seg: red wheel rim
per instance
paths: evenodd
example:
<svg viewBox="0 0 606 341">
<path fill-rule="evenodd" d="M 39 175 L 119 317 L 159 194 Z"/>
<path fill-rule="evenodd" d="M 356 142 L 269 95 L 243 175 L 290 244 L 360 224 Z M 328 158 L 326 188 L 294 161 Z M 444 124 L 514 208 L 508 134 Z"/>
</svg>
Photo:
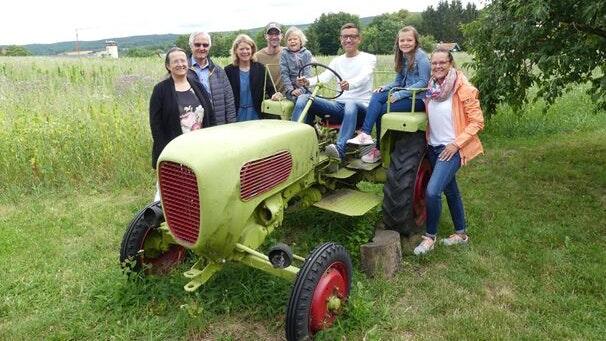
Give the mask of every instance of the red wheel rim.
<svg viewBox="0 0 606 341">
<path fill-rule="evenodd" d="M 167 251 L 154 258 L 145 258 L 143 255 L 141 258 L 142 264 L 147 268 L 145 273 L 159 275 L 168 273 L 175 266 L 179 264 L 184 260 L 185 256 L 185 250 L 182 246 L 176 245 L 171 245 Z"/>
<path fill-rule="evenodd" d="M 162 275 L 168 273 L 174 267 L 179 264 L 184 260 L 186 252 L 184 247 L 174 244 L 169 246 L 168 250 L 167 250 L 152 258 L 150 257 L 145 257 L 145 251 L 139 258 L 141 263 L 145 270 L 146 274 Z M 144 245 L 147 238 L 153 230 L 151 229 L 147 231 L 141 243 L 140 250 L 144 250 Z"/>
<path fill-rule="evenodd" d="M 337 315 L 341 312 L 341 308 L 332 309 L 328 306 L 331 299 L 337 299 L 341 302 L 340 306 L 343 306 L 343 301 L 347 299 L 348 295 L 348 276 L 345 265 L 341 262 L 335 262 L 330 265 L 321 277 L 314 291 L 310 311 L 309 329 L 313 335 L 318 331 L 331 326 Z"/>
<path fill-rule="evenodd" d="M 413 197 L 413 208 L 416 226 L 420 226 L 425 223 L 427 215 L 426 210 L 426 205 L 425 196 L 427 185 L 429 181 L 431 174 L 431 167 L 429 161 L 424 157 L 419 167 L 415 181 L 415 185 Z"/>
</svg>

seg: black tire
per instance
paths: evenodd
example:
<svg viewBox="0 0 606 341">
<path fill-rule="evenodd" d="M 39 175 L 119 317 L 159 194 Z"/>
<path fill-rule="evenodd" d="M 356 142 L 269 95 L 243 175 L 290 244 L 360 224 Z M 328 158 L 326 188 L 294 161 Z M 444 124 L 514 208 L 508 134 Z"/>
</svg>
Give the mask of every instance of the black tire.
<svg viewBox="0 0 606 341">
<path fill-rule="evenodd" d="M 344 304 L 349 296 L 351 287 L 352 265 L 350 256 L 343 246 L 330 242 L 316 247 L 310 254 L 298 273 L 292 289 L 287 308 L 285 326 L 287 340 L 294 341 L 312 339 L 314 334 L 318 331 L 331 326 L 335 319 L 343 310 Z M 339 309 L 329 310 L 326 298 L 331 293 L 331 297 L 337 298 L 340 303 Z M 313 314 L 319 309 L 326 314 Z M 319 316 L 322 315 L 322 324 L 318 323 Z"/>
<path fill-rule="evenodd" d="M 138 274 L 142 273 L 159 275 L 169 272 L 171 268 L 183 262 L 187 251 L 182 247 L 178 245 L 171 245 L 168 250 L 148 250 L 141 252 L 144 248 L 145 241 L 153 235 L 164 221 L 163 211 L 160 202 L 156 201 L 148 205 L 136 214 L 136 215 L 129 225 L 122 239 L 120 253 L 120 263 L 125 273 L 130 274 L 134 273 Z"/>
<path fill-rule="evenodd" d="M 426 156 L 425 132 L 416 132 L 414 133 L 403 133 L 398 136 L 394 149 L 391 154 L 391 159 L 387 174 L 387 180 L 384 186 L 383 215 L 383 221 L 386 229 L 395 230 L 407 237 L 420 230 L 424 226 L 426 217 L 424 200 L 427 183 L 431 172 Z M 421 191 L 415 197 L 415 189 Z"/>
</svg>

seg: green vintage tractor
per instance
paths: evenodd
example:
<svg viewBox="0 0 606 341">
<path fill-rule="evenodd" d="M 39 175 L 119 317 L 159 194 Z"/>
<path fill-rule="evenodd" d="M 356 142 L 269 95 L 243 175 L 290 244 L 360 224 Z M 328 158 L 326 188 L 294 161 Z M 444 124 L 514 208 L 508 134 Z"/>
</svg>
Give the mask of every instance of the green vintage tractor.
<svg viewBox="0 0 606 341">
<path fill-rule="evenodd" d="M 149 204 L 139 212 L 128 227 L 122 241 L 120 257 L 123 268 L 134 273 L 165 273 L 183 261 L 187 250 L 196 257 L 196 263 L 183 275 L 190 280 L 183 288 L 189 292 L 195 291 L 228 262 L 239 262 L 294 282 L 287 307 L 285 326 L 287 340 L 311 338 L 316 332 L 331 326 L 337 316 L 342 312 L 350 292 L 352 276 L 352 264 L 349 254 L 343 246 L 329 242 L 318 246 L 305 257 L 297 255 L 285 244 L 276 244 L 263 254 L 258 249 L 268 234 L 281 225 L 287 209 L 313 206 L 350 216 L 361 216 L 383 202 L 384 226 L 409 236 L 425 222 L 424 192 L 430 175 L 430 168 L 425 156 L 426 113 L 406 113 L 386 113 L 382 119 L 383 133 L 380 140 L 383 161 L 368 165 L 360 161 L 360 151 L 354 148 L 347 154 L 347 162 L 335 171 L 333 165 L 338 162 L 325 155 L 323 146 L 334 141 L 335 128 L 323 125 L 312 126 L 288 120 L 271 119 L 243 122 L 209 128 L 182 135 L 170 142 L 158 158 L 157 173 L 162 201 Z M 287 118 L 292 105 L 266 101 L 264 107 L 265 115 Z M 383 200 L 375 195 L 358 190 L 356 185 L 361 181 L 385 182 Z M 314 88 L 312 98 L 323 94 L 328 86 L 320 84 Z M 327 67 L 315 63 L 309 66 L 316 70 Z M 307 108 L 301 116 L 303 122 Z"/>
</svg>

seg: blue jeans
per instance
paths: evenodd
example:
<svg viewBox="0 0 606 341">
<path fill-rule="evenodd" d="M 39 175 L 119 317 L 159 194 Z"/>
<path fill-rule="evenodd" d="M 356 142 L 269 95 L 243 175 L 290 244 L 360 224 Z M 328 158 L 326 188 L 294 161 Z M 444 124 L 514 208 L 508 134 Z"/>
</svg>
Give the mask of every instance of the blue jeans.
<svg viewBox="0 0 606 341">
<path fill-rule="evenodd" d="M 337 138 L 336 146 L 342 159 L 345 154 L 346 141 L 352 137 L 358 122 L 362 121 L 366 113 L 366 107 L 362 102 L 354 101 L 343 101 L 327 100 L 322 98 L 316 97 L 309 109 L 305 119 L 305 123 L 312 124 L 316 115 L 322 118 L 328 118 L 329 123 L 340 123 L 341 125 Z M 297 121 L 303 110 L 310 96 L 309 94 L 303 94 L 298 97 L 292 113 L 292 120 Z"/>
<path fill-rule="evenodd" d="M 428 158 L 433 170 L 427 186 L 426 193 L 427 223 L 426 232 L 431 235 L 436 235 L 442 207 L 441 197 L 443 192 L 446 196 L 448 205 L 451 216 L 456 232 L 464 232 L 466 227 L 464 208 L 460 193 L 457 185 L 455 176 L 461 164 L 461 159 L 458 151 L 449 161 L 444 161 L 438 160 L 439 154 L 444 150 L 445 146 L 437 146 L 439 147 L 428 146 Z"/>
<path fill-rule="evenodd" d="M 370 135 L 373 126 L 376 122 L 377 128 L 377 138 L 380 139 L 380 123 L 382 115 L 387 112 L 387 107 L 388 91 L 375 92 L 371 97 L 366 116 L 361 130 L 365 133 Z M 412 108 L 412 98 L 404 98 L 390 104 L 390 111 L 395 112 L 410 112 Z M 425 105 L 422 99 L 417 98 L 415 101 L 415 111 L 421 112 L 425 111 Z"/>
</svg>

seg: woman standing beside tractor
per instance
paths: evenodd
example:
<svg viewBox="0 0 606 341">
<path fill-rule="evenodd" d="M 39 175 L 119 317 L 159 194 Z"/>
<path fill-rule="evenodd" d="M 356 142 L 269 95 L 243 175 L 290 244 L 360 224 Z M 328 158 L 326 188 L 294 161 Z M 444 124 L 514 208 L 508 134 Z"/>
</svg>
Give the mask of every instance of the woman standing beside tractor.
<svg viewBox="0 0 606 341">
<path fill-rule="evenodd" d="M 150 100 L 149 112 L 150 116 L 150 126 L 153 139 L 152 166 L 156 170 L 157 159 L 164 148 L 171 140 L 180 135 L 200 128 L 215 125 L 215 121 L 211 104 L 206 94 L 195 85 L 195 80 L 188 78 L 188 65 L 185 51 L 176 47 L 169 50 L 165 59 L 165 66 L 169 76 L 154 87 Z M 157 190 L 155 197 L 155 202 L 161 199 Z"/>
<path fill-rule="evenodd" d="M 477 134 L 484 127 L 484 121 L 478 97 L 478 90 L 470 84 L 462 72 L 455 68 L 452 53 L 445 49 L 438 49 L 432 53 L 431 60 L 432 77 L 430 81 L 426 101 L 428 117 L 427 145 L 427 154 L 432 169 L 432 173 L 427 186 L 426 195 L 427 220 L 426 227 L 426 232 L 421 243 L 414 250 L 414 254 L 418 255 L 426 253 L 434 248 L 441 211 L 441 200 L 442 192 L 446 195 L 448 205 L 456 233 L 441 241 L 445 246 L 468 243 L 469 238 L 466 233 L 466 227 L 463 204 L 455 176 L 459 168 L 473 158 L 483 152 L 482 146 Z"/>
<path fill-rule="evenodd" d="M 359 145 L 371 145 L 375 143 L 370 135 L 374 124 L 377 126 L 377 140 L 380 140 L 381 130 L 380 124 L 382 115 L 388 111 L 388 100 L 391 111 L 400 112 L 410 112 L 413 107 L 417 111 L 425 111 L 423 99 L 425 92 L 416 93 L 416 99 L 413 104 L 413 92 L 406 88 L 426 88 L 430 75 L 429 59 L 426 54 L 419 46 L 419 34 L 413 26 L 405 26 L 397 34 L 394 46 L 395 53 L 394 62 L 397 75 L 394 82 L 374 89 L 368 108 L 364 122 L 360 132 L 357 136 L 346 142 Z M 377 145 L 361 158 L 363 162 L 374 163 L 381 159 L 381 154 Z"/>
<path fill-rule="evenodd" d="M 256 51 L 256 43 L 247 35 L 239 34 L 233 43 L 231 51 L 232 64 L 226 66 L 225 70 L 234 94 L 234 100 L 237 112 L 237 121 L 242 121 L 255 120 L 260 118 L 261 108 L 261 104 L 263 100 L 263 91 L 266 91 L 268 96 L 272 96 L 272 99 L 277 100 L 281 98 L 281 94 L 275 92 L 273 84 L 265 79 L 266 75 L 266 70 L 264 65 L 255 61 L 253 57 Z M 268 87 L 263 87 L 265 83 Z"/>
</svg>

